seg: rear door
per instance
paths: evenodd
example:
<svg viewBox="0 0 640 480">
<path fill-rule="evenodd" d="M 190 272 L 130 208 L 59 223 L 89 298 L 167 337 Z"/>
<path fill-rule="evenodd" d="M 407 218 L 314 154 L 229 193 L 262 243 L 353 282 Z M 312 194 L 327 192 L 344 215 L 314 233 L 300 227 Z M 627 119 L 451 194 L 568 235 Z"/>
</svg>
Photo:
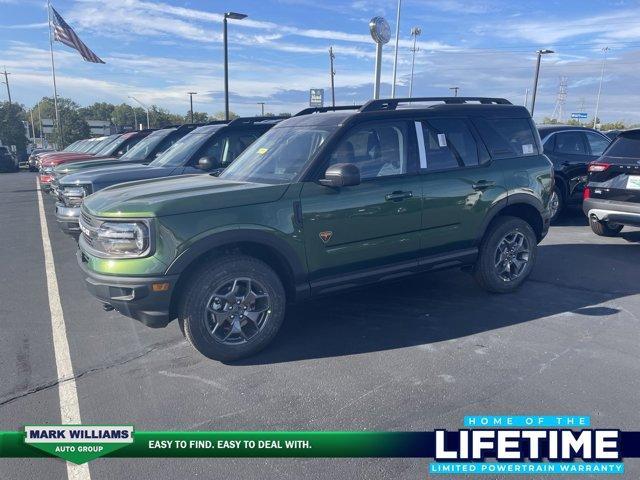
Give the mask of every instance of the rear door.
<svg viewBox="0 0 640 480">
<path fill-rule="evenodd" d="M 419 134 L 419 149 L 425 153 L 420 155 L 420 161 L 423 197 L 422 229 L 420 241 L 421 256 L 426 257 L 452 251 L 461 251 L 474 247 L 477 233 L 489 209 L 498 198 L 506 194 L 503 176 L 501 170 L 491 163 L 488 153 L 471 123 L 465 118 L 444 118 L 430 117 L 415 123 Z"/>
<path fill-rule="evenodd" d="M 596 158 L 592 155 L 588 141 L 584 131 L 580 130 L 569 130 L 556 133 L 551 138 L 553 149 L 549 156 L 557 170 L 561 171 L 566 182 L 568 196 L 580 196 L 586 179 L 587 165 Z"/>
</svg>

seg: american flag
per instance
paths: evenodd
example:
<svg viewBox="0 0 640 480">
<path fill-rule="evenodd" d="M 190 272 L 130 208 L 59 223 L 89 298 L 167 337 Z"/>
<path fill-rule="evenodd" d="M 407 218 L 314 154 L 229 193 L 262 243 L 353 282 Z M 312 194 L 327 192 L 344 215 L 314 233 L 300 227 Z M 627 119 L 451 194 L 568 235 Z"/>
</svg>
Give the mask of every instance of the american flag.
<svg viewBox="0 0 640 480">
<path fill-rule="evenodd" d="M 105 62 L 101 59 L 83 43 L 74 31 L 52 6 L 51 9 L 53 15 L 54 39 L 68 46 L 77 50 L 81 55 L 85 61 L 104 64 Z"/>
</svg>

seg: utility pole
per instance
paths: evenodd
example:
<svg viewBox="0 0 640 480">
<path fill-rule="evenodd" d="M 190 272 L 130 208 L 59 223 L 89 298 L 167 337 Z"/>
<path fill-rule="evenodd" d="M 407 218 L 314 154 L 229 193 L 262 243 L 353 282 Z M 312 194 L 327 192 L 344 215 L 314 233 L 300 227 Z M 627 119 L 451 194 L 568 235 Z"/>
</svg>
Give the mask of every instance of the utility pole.
<svg viewBox="0 0 640 480">
<path fill-rule="evenodd" d="M 413 38 L 413 47 L 411 48 L 412 56 L 412 61 L 410 81 L 409 97 L 412 98 L 413 86 L 414 74 L 415 60 L 416 54 L 419 49 L 417 46 L 417 37 L 422 34 L 421 28 L 417 27 L 413 27 L 411 30 L 411 35 Z"/>
<path fill-rule="evenodd" d="M 1 83 L 5 83 L 7 91 L 8 101 L 10 106 L 12 103 L 9 81 L 7 76 L 11 74 L 7 72 L 6 68 L 5 66 L 3 74 L 5 79 L 5 81 Z"/>
<path fill-rule="evenodd" d="M 188 92 L 188 94 L 190 97 L 190 121 L 192 125 L 194 122 L 193 100 L 193 95 L 195 95 L 198 93 L 196 92 Z"/>
<path fill-rule="evenodd" d="M 534 78 L 534 81 L 532 95 L 531 113 L 532 119 L 534 113 L 537 91 L 540 68 L 541 60 L 542 55 L 556 53 L 552 50 L 546 49 L 542 49 L 537 51 L 537 60 Z"/>
<path fill-rule="evenodd" d="M 401 0 L 398 0 L 397 10 L 396 27 L 395 51 L 393 71 L 392 89 L 391 94 L 391 98 L 395 98 L 396 87 L 397 69 L 398 58 L 399 38 L 400 27 L 401 7 Z"/>
<path fill-rule="evenodd" d="M 257 102 L 257 104 L 261 106 L 261 116 L 265 117 L 264 116 L 264 108 L 265 102 Z"/>
<path fill-rule="evenodd" d="M 531 89 L 527 88 L 526 87 L 525 92 L 524 105 L 526 109 L 528 105 L 528 101 L 530 90 Z"/>
<path fill-rule="evenodd" d="M 597 95 L 595 112 L 594 117 L 593 127 L 595 130 L 597 123 L 597 118 L 598 116 L 600 99 L 602 87 L 606 61 L 607 57 L 607 52 L 609 51 L 609 47 L 604 47 L 602 50 L 603 54 L 603 58 L 601 70 L 601 74 L 598 91 Z"/>
<path fill-rule="evenodd" d="M 332 102 L 332 106 L 335 107 L 335 97 L 334 76 L 335 76 L 334 63 L 335 55 L 334 55 L 332 47 L 329 48 L 330 66 L 330 82 L 331 86 Z"/>
<path fill-rule="evenodd" d="M 461 87 L 455 86 L 453 87 L 449 87 L 449 91 L 450 90 L 454 92 L 454 97 L 456 97 L 458 96 L 458 92 L 460 88 Z"/>
</svg>

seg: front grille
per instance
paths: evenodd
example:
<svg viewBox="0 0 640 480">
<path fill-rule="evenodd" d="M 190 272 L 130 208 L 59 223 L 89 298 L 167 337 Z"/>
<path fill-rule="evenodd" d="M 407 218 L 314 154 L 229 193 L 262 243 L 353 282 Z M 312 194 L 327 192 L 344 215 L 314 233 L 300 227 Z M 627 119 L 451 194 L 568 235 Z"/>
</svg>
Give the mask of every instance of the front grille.
<svg viewBox="0 0 640 480">
<path fill-rule="evenodd" d="M 97 235 L 98 222 L 90 216 L 84 212 L 81 212 L 80 221 L 79 219 L 80 226 L 82 233 L 83 238 L 87 244 L 92 247 L 94 246 L 94 241 Z"/>
</svg>

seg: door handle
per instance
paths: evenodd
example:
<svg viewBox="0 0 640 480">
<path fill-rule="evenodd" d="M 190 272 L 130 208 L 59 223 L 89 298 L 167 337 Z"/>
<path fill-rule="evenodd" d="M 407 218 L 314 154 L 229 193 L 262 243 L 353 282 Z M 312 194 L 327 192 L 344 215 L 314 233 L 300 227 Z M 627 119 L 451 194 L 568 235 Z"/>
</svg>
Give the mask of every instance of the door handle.
<svg viewBox="0 0 640 480">
<path fill-rule="evenodd" d="M 482 180 L 472 184 L 472 188 L 475 190 L 481 191 L 495 186 L 495 181 L 490 181 Z"/>
<path fill-rule="evenodd" d="M 408 191 L 395 191 L 391 193 L 386 195 L 385 196 L 385 200 L 388 201 L 392 201 L 396 202 L 401 201 L 408 198 L 412 198 L 413 196 L 412 192 Z"/>
</svg>

